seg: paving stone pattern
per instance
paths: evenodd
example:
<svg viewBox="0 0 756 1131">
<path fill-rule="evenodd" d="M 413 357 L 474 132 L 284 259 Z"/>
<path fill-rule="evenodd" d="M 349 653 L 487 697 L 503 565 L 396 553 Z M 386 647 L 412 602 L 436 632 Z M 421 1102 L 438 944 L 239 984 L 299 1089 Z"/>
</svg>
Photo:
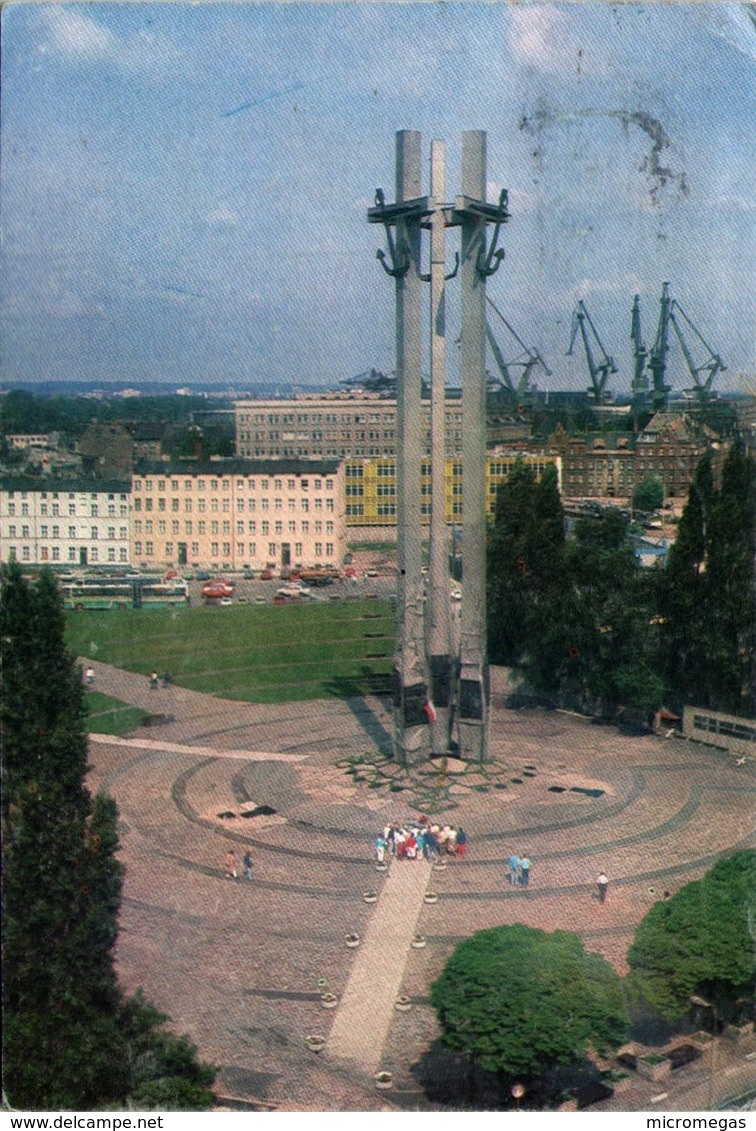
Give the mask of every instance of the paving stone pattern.
<svg viewBox="0 0 756 1131">
<path fill-rule="evenodd" d="M 717 859 L 751 843 L 756 785 L 751 763 L 740 766 L 727 753 L 676 739 L 627 737 L 565 713 L 506 710 L 500 673 L 493 672 L 492 763 L 479 771 L 465 766 L 460 788 L 442 798 L 441 819 L 466 828 L 469 854 L 432 876 L 438 903 L 423 903 L 429 868 L 422 862 L 393 863 L 388 874 L 375 872 L 374 837 L 387 820 L 412 820 L 417 790 L 391 791 L 395 768 L 386 764 L 385 735 L 390 732 L 389 705 L 377 699 L 262 705 L 226 701 L 177 687 L 151 691 L 145 678 L 94 662 L 96 688 L 172 721 L 135 732 L 132 741 L 103 736 L 91 742 L 92 786 L 110 790 L 119 804 L 121 853 L 126 869 L 117 960 L 124 988 L 140 986 L 219 1069 L 219 1092 L 264 1110 L 389 1110 L 400 1106 L 430 1108 L 412 1070 L 438 1035 L 428 989 L 457 942 L 476 930 L 507 923 L 572 930 L 622 972 L 633 929 L 654 901 L 702 874 Z M 659 1110 L 706 1110 L 710 1084 L 707 1068 L 693 1065 L 677 1071 Z M 659 1087 L 636 1079 L 598 1106 L 613 1110 L 647 1110 Z M 723 1054 L 714 1098 L 738 1094 L 747 1065 Z M 506 861 L 512 850 L 532 859 L 530 887 L 523 889 L 508 883 Z M 371 1074 L 379 1067 L 394 1073 L 393 1091 L 377 1092 Z M 349 759 L 379 767 L 383 782 L 349 770 Z M 596 898 L 595 877 L 603 869 L 611 880 L 606 905 Z M 253 880 L 242 879 L 241 856 L 249 845 L 254 861 Z M 240 878 L 227 880 L 223 860 L 232 849 Z M 324 1035 L 325 1051 L 312 1053 L 306 1038 Z M 392 1008 L 399 993 L 412 999 L 409 1013 Z M 321 1007 L 325 991 L 339 997 L 336 1010 Z M 424 950 L 408 946 L 415 931 L 428 939 Z M 263 805 L 273 812 L 247 819 L 241 813 Z M 363 940 L 355 951 L 344 945 L 350 931 Z M 364 891 L 378 891 L 376 904 L 363 902 Z M 447 763 L 444 789 L 454 776 Z"/>
</svg>

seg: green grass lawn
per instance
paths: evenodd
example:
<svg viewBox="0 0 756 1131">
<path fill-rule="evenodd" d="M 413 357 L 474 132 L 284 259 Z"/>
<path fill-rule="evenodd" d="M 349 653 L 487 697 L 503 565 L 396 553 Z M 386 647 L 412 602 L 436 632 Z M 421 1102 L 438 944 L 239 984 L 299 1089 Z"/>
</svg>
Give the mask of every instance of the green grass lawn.
<svg viewBox="0 0 756 1131">
<path fill-rule="evenodd" d="M 224 698 L 269 702 L 361 694 L 374 689 L 388 689 L 396 621 L 387 601 L 353 600 L 338 603 L 276 606 L 188 607 L 169 609 L 128 609 L 99 612 L 82 611 L 67 613 L 67 641 L 77 654 L 147 675 L 150 671 L 171 672 L 174 682 L 193 690 L 210 692 Z"/>
<path fill-rule="evenodd" d="M 141 709 L 129 706 L 118 699 L 93 690 L 86 690 L 85 695 L 85 701 L 89 714 L 87 728 L 90 733 L 97 733 L 121 735 L 130 731 L 139 725 L 145 714 Z"/>
</svg>

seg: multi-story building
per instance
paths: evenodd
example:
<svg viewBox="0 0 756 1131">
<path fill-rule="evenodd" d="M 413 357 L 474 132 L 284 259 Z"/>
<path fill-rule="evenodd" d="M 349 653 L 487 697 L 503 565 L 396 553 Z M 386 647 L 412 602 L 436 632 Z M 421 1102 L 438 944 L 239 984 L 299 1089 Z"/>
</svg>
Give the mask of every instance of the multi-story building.
<svg viewBox="0 0 756 1131">
<path fill-rule="evenodd" d="M 346 550 L 343 473 L 337 461 L 280 460 L 276 462 L 232 459 L 226 460 L 137 463 L 132 481 L 132 559 L 135 565 L 155 568 L 193 566 L 228 569 L 327 565 L 340 566 Z"/>
<path fill-rule="evenodd" d="M 588 436 L 570 436 L 559 427 L 545 444 L 545 450 L 556 452 L 561 456 L 563 464 L 563 494 L 568 497 L 630 497 L 635 487 L 651 472 L 662 481 L 665 498 L 684 497 L 687 493 L 698 463 L 710 444 L 709 438 L 692 434 L 681 414 L 659 413 L 654 416 L 644 430 L 637 435 L 604 433 Z M 725 448 L 715 448 L 715 469 Z"/>
<path fill-rule="evenodd" d="M 96 481 L 41 479 L 6 476 L 0 478 L 0 542 L 3 560 L 14 559 L 24 564 L 72 566 L 105 565 L 124 565 L 129 563 L 129 514 L 130 483 L 121 481 Z"/>
<path fill-rule="evenodd" d="M 396 460 L 390 457 L 373 459 L 347 459 L 344 464 L 345 517 L 347 526 L 370 526 L 383 527 L 396 525 Z M 486 458 L 485 471 L 487 516 L 493 518 L 498 485 L 507 478 L 516 460 L 520 459 L 533 468 L 539 480 L 547 464 L 555 464 L 559 478 L 561 471 L 561 457 L 551 454 L 536 454 L 499 450 L 490 453 Z M 445 488 L 444 507 L 445 519 L 448 524 L 463 524 L 463 474 L 461 460 L 450 458 L 445 461 Z M 430 523 L 432 496 L 430 462 L 421 464 L 421 522 Z"/>
<path fill-rule="evenodd" d="M 268 459 L 293 458 L 375 458 L 396 455 L 396 399 L 364 390 L 344 390 L 319 394 L 301 393 L 290 399 L 249 400 L 235 402 L 236 454 L 241 457 Z M 448 455 L 460 454 L 462 445 L 462 409 L 460 400 L 449 396 L 446 403 L 446 443 Z M 430 453 L 430 400 L 423 403 L 426 447 Z"/>
</svg>

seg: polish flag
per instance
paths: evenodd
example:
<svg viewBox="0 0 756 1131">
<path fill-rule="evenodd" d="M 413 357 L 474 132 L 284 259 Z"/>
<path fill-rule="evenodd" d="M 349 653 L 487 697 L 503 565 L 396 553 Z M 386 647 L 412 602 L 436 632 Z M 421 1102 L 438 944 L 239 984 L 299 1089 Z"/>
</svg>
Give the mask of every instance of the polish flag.
<svg viewBox="0 0 756 1131">
<path fill-rule="evenodd" d="M 425 712 L 429 722 L 435 722 L 437 719 L 437 713 L 432 701 L 428 700 L 423 707 L 424 712 Z"/>
</svg>

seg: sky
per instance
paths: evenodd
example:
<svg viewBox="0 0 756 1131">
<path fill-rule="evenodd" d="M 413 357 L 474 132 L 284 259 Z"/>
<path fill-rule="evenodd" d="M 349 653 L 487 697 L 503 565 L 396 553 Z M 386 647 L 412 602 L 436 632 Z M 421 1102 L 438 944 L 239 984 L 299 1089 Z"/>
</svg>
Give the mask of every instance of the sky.
<svg viewBox="0 0 756 1131">
<path fill-rule="evenodd" d="M 505 257 L 487 292 L 524 341 L 541 352 L 553 374 L 532 373 L 540 388 L 586 388 L 589 375 L 582 350 L 567 358 L 573 310 L 581 298 L 619 371 L 611 387 L 628 390 L 632 374 L 630 319 L 633 295 L 639 293 L 646 346 L 654 341 L 663 281 L 727 368 L 716 387 L 738 389 L 744 373 L 753 377 L 754 150 L 756 26 L 746 6 L 716 2 L 627 4 L 389 3 L 36 3 L 31 0 L 2 6 L 2 101 L 0 105 L 0 380 L 6 389 L 21 381 L 162 382 L 252 390 L 266 384 L 327 387 L 373 368 L 394 370 L 394 285 L 375 258 L 386 234 L 366 221 L 378 187 L 393 201 L 395 132 L 421 130 L 427 192 L 431 138 L 446 142 L 446 199 L 457 195 L 462 131 L 487 131 L 488 200 L 507 187 L 511 217 L 501 236 Z M 448 283 L 447 380 L 458 381 L 459 279 Z M 493 315 L 492 327 L 515 378 L 522 351 Z M 679 345 L 673 340 L 668 373 L 676 389 L 692 385 Z M 706 348 L 690 335 L 694 365 L 707 360 Z M 449 229 L 446 246 L 450 269 L 460 235 Z"/>
</svg>

